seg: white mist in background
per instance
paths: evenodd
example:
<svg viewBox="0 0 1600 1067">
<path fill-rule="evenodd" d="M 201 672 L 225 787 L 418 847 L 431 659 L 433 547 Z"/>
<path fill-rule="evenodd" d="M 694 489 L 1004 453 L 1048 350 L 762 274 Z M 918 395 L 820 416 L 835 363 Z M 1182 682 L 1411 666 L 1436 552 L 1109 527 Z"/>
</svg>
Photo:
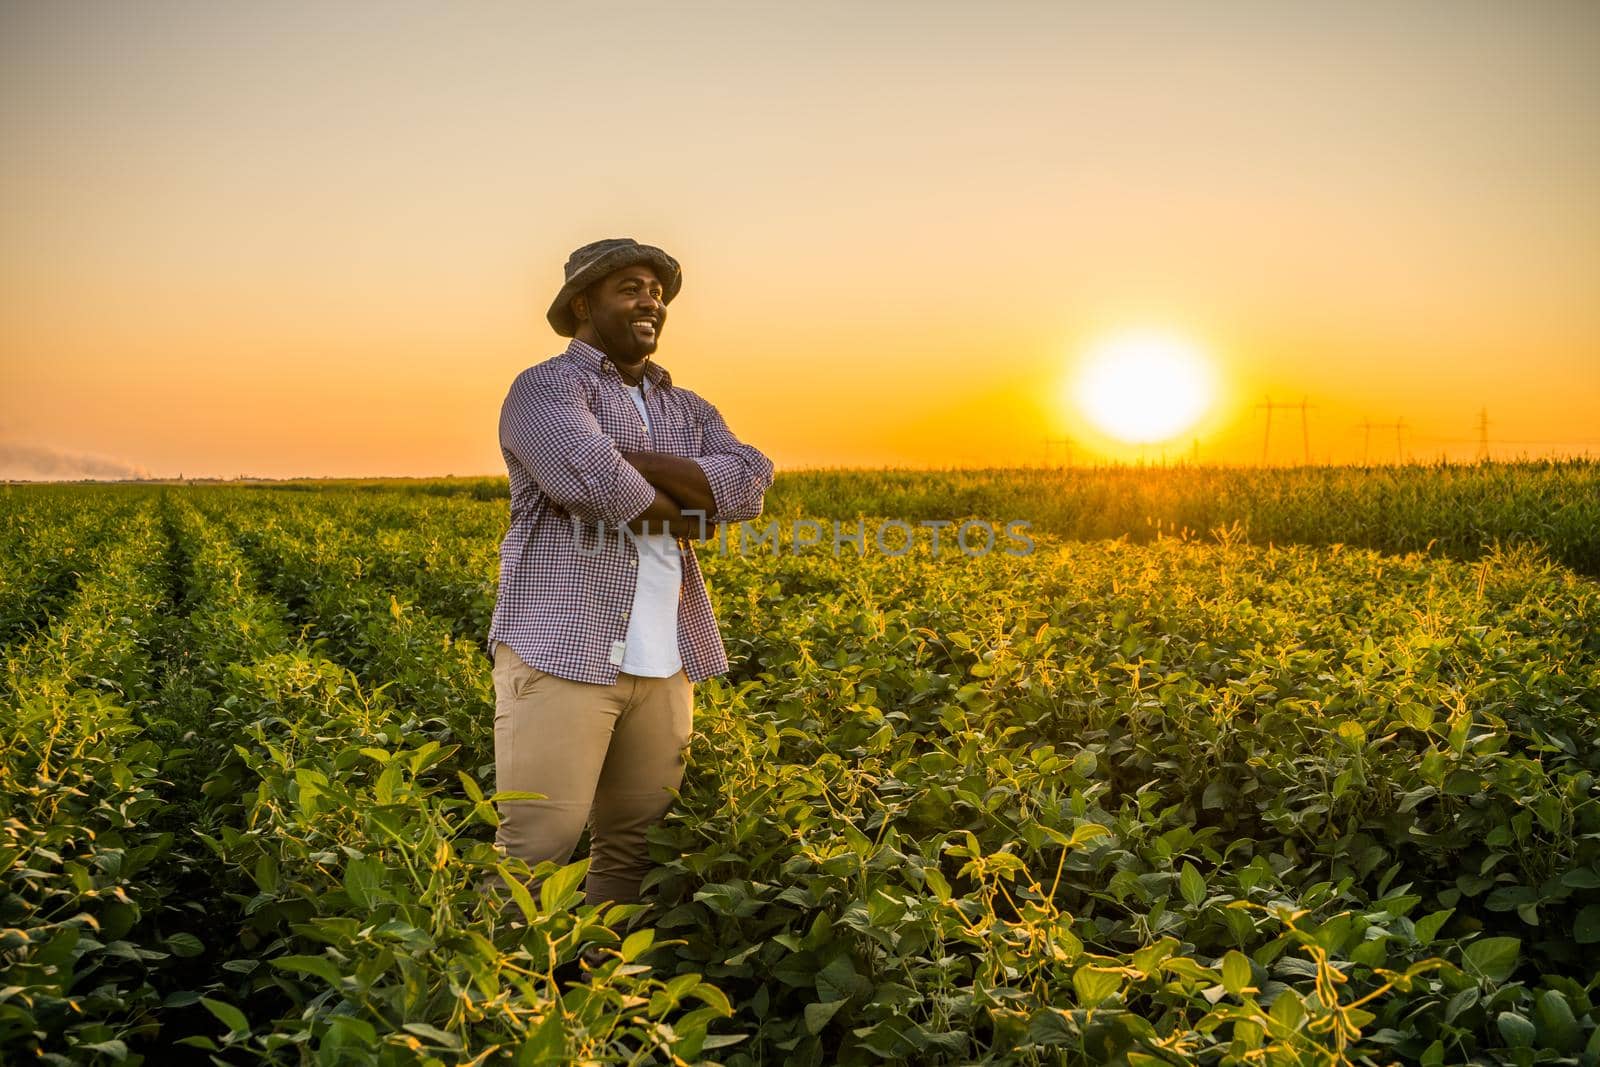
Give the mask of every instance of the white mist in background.
<svg viewBox="0 0 1600 1067">
<path fill-rule="evenodd" d="M 95 454 L 70 451 L 49 446 L 0 439 L 0 480 L 55 481 L 140 479 L 151 477 L 145 467 L 119 459 Z"/>
</svg>

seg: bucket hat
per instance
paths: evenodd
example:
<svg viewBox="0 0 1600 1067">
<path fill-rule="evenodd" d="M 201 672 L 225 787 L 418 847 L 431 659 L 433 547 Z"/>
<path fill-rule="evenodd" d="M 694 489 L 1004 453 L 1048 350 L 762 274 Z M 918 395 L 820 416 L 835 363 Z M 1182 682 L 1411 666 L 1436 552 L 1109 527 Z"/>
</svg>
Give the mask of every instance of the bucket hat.
<svg viewBox="0 0 1600 1067">
<path fill-rule="evenodd" d="M 609 238 L 581 246 L 570 255 L 564 267 L 565 281 L 547 312 L 547 319 L 559 336 L 573 337 L 578 324 L 570 306 L 570 300 L 591 284 L 624 267 L 642 263 L 647 264 L 654 269 L 663 287 L 662 303 L 670 303 L 681 287 L 681 269 L 677 261 L 658 247 L 640 244 L 631 238 Z"/>
</svg>

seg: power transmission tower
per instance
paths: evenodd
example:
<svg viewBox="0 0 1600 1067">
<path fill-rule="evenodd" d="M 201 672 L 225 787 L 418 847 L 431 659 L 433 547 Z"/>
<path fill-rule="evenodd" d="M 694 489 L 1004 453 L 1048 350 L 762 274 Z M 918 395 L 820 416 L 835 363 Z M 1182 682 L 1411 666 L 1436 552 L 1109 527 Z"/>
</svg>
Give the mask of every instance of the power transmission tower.
<svg viewBox="0 0 1600 1067">
<path fill-rule="evenodd" d="M 1261 462 L 1264 467 L 1267 461 L 1270 438 L 1270 431 L 1272 415 L 1275 406 L 1268 394 L 1264 403 L 1257 405 L 1257 410 L 1265 410 L 1265 417 L 1263 446 Z"/>
<path fill-rule="evenodd" d="M 1305 397 L 1298 404 L 1288 403 L 1275 403 L 1268 394 L 1263 403 L 1256 406 L 1258 410 L 1264 410 L 1266 414 L 1263 443 L 1262 464 L 1266 465 L 1270 443 L 1270 430 L 1273 410 L 1286 410 L 1299 409 L 1301 415 L 1303 450 L 1303 460 L 1306 465 L 1310 465 L 1309 431 L 1307 413 L 1311 406 Z"/>
<path fill-rule="evenodd" d="M 1487 462 L 1489 458 L 1488 428 L 1489 424 L 1486 408 L 1481 408 L 1476 427 L 1478 431 L 1478 443 L 1477 462 Z"/>
<path fill-rule="evenodd" d="M 1047 436 L 1044 440 L 1045 448 L 1045 465 L 1050 467 L 1053 449 L 1059 447 L 1062 452 L 1062 459 L 1061 466 L 1068 467 L 1072 466 L 1072 450 L 1074 442 L 1071 438 L 1067 437 L 1052 438 Z"/>
<path fill-rule="evenodd" d="M 1381 423 L 1370 423 L 1364 420 L 1363 425 L 1368 431 L 1370 437 L 1370 429 L 1391 429 L 1395 430 L 1396 456 L 1396 464 L 1404 463 L 1403 444 L 1403 434 L 1405 427 L 1405 421 L 1402 415 L 1395 422 Z"/>
<path fill-rule="evenodd" d="M 1364 416 L 1362 422 L 1358 425 L 1364 430 L 1363 443 L 1363 457 L 1362 466 L 1367 466 L 1369 462 L 1371 432 L 1373 425 L 1368 417 Z"/>
</svg>

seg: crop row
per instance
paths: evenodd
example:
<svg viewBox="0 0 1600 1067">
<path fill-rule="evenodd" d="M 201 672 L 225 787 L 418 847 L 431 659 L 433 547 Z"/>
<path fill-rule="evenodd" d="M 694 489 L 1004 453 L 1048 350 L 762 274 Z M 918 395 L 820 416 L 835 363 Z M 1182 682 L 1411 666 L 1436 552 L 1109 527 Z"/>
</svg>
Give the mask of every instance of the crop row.
<svg viewBox="0 0 1600 1067">
<path fill-rule="evenodd" d="M 504 502 L 481 503 L 467 498 L 393 493 L 361 496 L 362 522 L 346 522 L 330 511 L 325 500 L 303 494 L 273 496 L 240 493 L 229 499 L 229 516 L 246 528 L 269 523 L 281 536 L 291 534 L 302 543 L 298 550 L 323 560 L 323 569 L 311 571 L 310 580 L 316 583 L 330 569 L 342 579 L 354 568 L 353 577 L 419 606 L 450 627 L 456 639 L 482 646 L 493 604 L 497 546 L 507 527 Z M 291 595 L 309 595 L 304 587 Z"/>
<path fill-rule="evenodd" d="M 144 734 L 139 712 L 157 685 L 162 663 L 155 642 L 167 594 L 161 566 L 160 523 L 148 502 L 119 519 L 117 537 L 86 549 L 83 562 L 91 568 L 53 624 L 7 651 L 5 662 L 6 720 L 0 741 L 0 812 L 3 816 L 0 863 L 6 874 L 0 947 L 7 968 L 6 988 L 0 996 L 0 1049 L 54 1049 L 57 1062 L 75 1062 L 97 1054 L 120 1059 L 129 1036 L 147 1031 L 158 1003 L 155 973 L 174 956 L 143 927 L 161 910 L 161 889 L 146 876 L 172 845 L 172 836 L 158 825 L 165 801 L 161 748 Z"/>
<path fill-rule="evenodd" d="M 119 519 L 131 510 L 127 503 L 95 500 L 92 507 L 82 506 L 93 498 L 83 491 L 66 490 L 28 499 L 28 506 L 5 511 L 0 527 L 0 648 L 6 647 L 39 630 L 47 628 L 53 616 L 69 598 L 84 572 L 93 570 L 95 550 L 116 531 Z"/>
<path fill-rule="evenodd" d="M 528 873 L 492 850 L 492 697 L 482 650 L 504 504 L 411 494 L 197 490 L 140 497 L 43 629 L 9 651 L 8 738 L 0 770 L 39 793 L 7 797 L 7 993 L 0 1001 L 6 1055 L 36 1046 L 72 1060 L 133 1058 L 184 1041 L 228 1062 L 616 1061 L 1113 1063 L 1575 1062 L 1600 1056 L 1599 986 L 1585 955 L 1600 936 L 1600 737 L 1600 591 L 1531 550 L 1493 552 L 1474 565 L 1363 552 L 1176 543 L 1076 545 L 1042 537 L 1032 557 L 706 557 L 735 671 L 697 689 L 697 730 L 680 802 L 653 836 L 659 862 L 645 906 L 571 910 L 583 868 L 547 869 L 538 895 L 485 896 L 491 882 Z M 562 986 L 584 943 L 616 950 L 587 984 Z"/>
<path fill-rule="evenodd" d="M 1596 589 L 1531 554 L 1498 555 L 1475 568 L 1354 553 L 1209 549 L 1168 542 L 1153 546 L 1062 547 L 1030 560 L 775 562 L 724 607 L 741 670 L 704 704 L 710 714 L 669 843 L 682 854 L 659 885 L 669 930 L 715 922 L 713 936 L 690 939 L 689 961 L 737 959 L 738 969 L 706 973 L 771 1011 L 781 1042 L 808 1050 L 793 1024 L 814 989 L 794 979 L 844 952 L 875 989 L 897 974 L 898 993 L 843 996 L 830 1023 L 880 1050 L 922 1027 L 949 1034 L 948 1003 L 966 1007 L 967 1054 L 1039 1020 L 1000 1022 L 1021 975 L 1029 1004 L 1073 1002 L 1064 967 L 1042 988 L 1024 961 L 981 975 L 1006 957 L 969 948 L 966 960 L 887 902 L 917 900 L 930 852 L 960 914 L 1015 928 L 1033 903 L 1071 914 L 1091 965 L 1117 968 L 1167 935 L 1202 968 L 1247 952 L 1265 997 L 1282 981 L 1312 1014 L 1328 997 L 1257 907 L 1300 909 L 1352 987 L 1442 956 L 1453 966 L 1377 1002 L 1363 1034 L 1408 1058 L 1454 1062 L 1499 1046 L 1545 1041 L 1569 1051 L 1594 1038 L 1588 943 L 1600 939 L 1596 718 L 1600 678 Z M 1146 978 L 1116 987 L 1135 1021 L 1204 1019 L 1199 1002 L 1164 1001 Z M 1006 901 L 985 884 L 981 856 L 999 861 L 1027 891 Z M 832 933 L 823 939 L 803 906 L 828 886 Z M 1065 847 L 1086 820 L 1110 831 L 1077 850 Z M 745 562 L 715 560 L 712 579 L 737 583 Z M 892 942 L 905 921 L 918 933 L 911 954 Z M 1207 1054 L 1203 1041 L 1181 1049 L 1184 1059 Z M 801 1059 L 838 1057 L 825 1043 Z M 1491 981 L 1481 964 L 1503 952 Z M 1548 1016 L 1547 1034 L 1522 1022 Z"/>
<path fill-rule="evenodd" d="M 520 886 L 530 872 L 496 853 L 488 837 L 498 818 L 474 775 L 482 753 L 465 753 L 440 712 L 466 696 L 442 690 L 457 681 L 480 692 L 483 680 L 464 672 L 370 687 L 342 662 L 366 672 L 449 649 L 449 641 L 416 643 L 428 624 L 381 605 L 381 631 L 364 600 L 334 595 L 339 583 L 315 583 L 310 595 L 281 598 L 257 588 L 258 565 L 219 526 L 190 519 L 196 575 L 232 575 L 223 587 L 199 591 L 190 619 L 209 619 L 210 648 L 227 650 L 216 709 L 231 745 L 200 788 L 214 802 L 204 840 L 222 866 L 239 950 L 220 966 L 238 977 L 227 997 L 208 1005 L 229 1027 L 225 1038 L 190 1038 L 195 1045 L 248 1046 L 276 1056 L 302 1045 L 321 1063 L 396 1062 L 509 1054 L 519 1063 L 577 1060 L 661 1046 L 692 1055 L 706 1039 L 706 1022 L 723 1012 L 718 992 L 693 978 L 668 985 L 631 962 L 648 944 L 648 935 L 625 941 L 618 929 L 637 908 L 572 913 L 583 865 L 548 872 L 536 902 Z M 245 539 L 287 592 L 319 572 L 277 530 L 256 525 Z M 584 944 L 612 944 L 621 955 L 590 982 L 561 995 L 554 972 L 571 966 Z M 484 891 L 493 877 L 511 886 L 511 899 L 497 904 Z M 298 627 L 303 635 L 286 648 L 281 635 Z M 645 1006 L 624 1015 L 620 1006 L 637 1001 Z"/>
<path fill-rule="evenodd" d="M 1423 932 L 1437 935 L 1445 923 L 1455 921 L 1454 958 L 1466 965 L 1463 945 L 1482 944 L 1475 959 L 1526 947 L 1536 966 L 1570 972 L 1592 855 L 1572 856 L 1568 867 L 1550 870 L 1566 857 L 1549 847 L 1554 839 L 1572 841 L 1584 809 L 1581 777 L 1568 776 L 1561 790 L 1529 797 L 1522 781 L 1531 772 L 1526 754 L 1495 751 L 1504 723 L 1497 715 L 1508 692 L 1551 688 L 1533 674 L 1561 658 L 1539 644 L 1581 635 L 1583 628 L 1554 625 L 1571 605 L 1570 587 L 1560 609 L 1535 610 L 1554 585 L 1571 582 L 1533 557 L 1504 556 L 1481 571 L 1448 570 L 1453 585 L 1427 605 L 1435 615 L 1421 635 L 1413 615 L 1419 588 L 1432 591 L 1438 567 L 1422 562 L 1398 563 L 1351 553 L 1326 578 L 1308 584 L 1298 568 L 1317 572 L 1317 556 L 1223 551 L 1225 567 L 1219 588 L 1190 589 L 1181 603 L 1173 603 L 1174 548 L 1165 551 L 1131 550 L 1124 557 L 1084 568 L 1089 574 L 1063 591 L 1050 588 L 1072 572 L 1058 557 L 1053 572 L 1033 561 L 983 576 L 976 587 L 958 584 L 929 561 L 859 566 L 849 577 L 832 560 L 784 560 L 757 574 L 746 560 L 709 561 L 727 594 L 730 586 L 745 596 L 723 596 L 732 643 L 744 642 L 742 680 L 765 683 L 752 692 L 783 691 L 798 672 L 813 675 L 817 689 L 808 699 L 830 713 L 842 698 L 840 681 L 853 673 L 848 657 L 819 653 L 866 639 L 879 651 L 877 662 L 894 675 L 912 677 L 903 688 L 875 685 L 874 703 L 903 715 L 922 702 L 942 711 L 934 732 L 951 730 L 943 715 L 953 697 L 998 710 L 1000 720 L 975 731 L 968 744 L 945 747 L 940 772 L 894 820 L 879 814 L 879 828 L 907 835 L 924 847 L 963 815 L 984 810 L 990 798 L 1009 794 L 1023 798 L 1013 820 L 973 827 L 982 852 L 1038 834 L 1039 806 L 1026 803 L 1032 792 L 1013 781 L 988 781 L 981 773 L 997 743 L 1004 752 L 1027 736 L 1078 746 L 1073 765 L 1094 768 L 1088 784 L 1117 802 L 1098 814 L 1107 826 L 1130 817 L 1129 835 L 1163 837 L 1166 850 L 1200 828 L 1187 862 L 1206 886 L 1206 871 L 1240 865 L 1245 842 L 1263 857 L 1246 877 L 1259 897 L 1288 874 L 1288 886 L 1314 900 L 1334 887 L 1340 891 L 1320 906 L 1383 903 L 1386 922 L 1402 918 L 1425 900 L 1433 906 Z M 767 1011 L 756 1047 L 802 1058 L 841 1055 L 817 1005 L 830 1003 L 846 1019 L 850 1000 L 827 1000 L 815 976 L 831 965 L 842 976 L 845 964 L 818 956 L 813 945 L 793 969 L 740 955 L 759 942 L 764 957 L 776 951 L 769 925 L 749 934 L 726 931 L 680 899 L 724 884 L 687 860 L 692 876 L 684 886 L 663 882 L 663 898 L 680 900 L 663 921 L 692 947 L 681 950 L 686 965 L 703 967 L 739 994 L 743 974 L 786 974 L 800 981 L 794 988 L 765 981 L 739 1003 L 742 1009 Z M 818 787 L 814 771 L 823 768 L 822 781 L 858 782 L 846 799 L 829 805 L 817 825 L 849 838 L 842 825 L 871 822 L 877 790 L 861 788 L 850 759 L 863 756 L 860 738 L 831 733 L 824 718 L 802 720 L 798 734 L 826 741 L 794 751 L 772 750 L 767 761 L 732 762 L 724 744 L 749 738 L 749 726 L 741 715 L 702 734 L 718 739 L 719 748 L 694 762 L 686 796 L 701 769 L 740 765 L 777 766 L 781 775 Z M 1120 954 L 1161 926 L 1194 937 L 1188 923 L 1173 927 L 1178 912 L 1164 910 L 1182 895 L 1183 865 L 1170 861 L 1166 871 L 1132 872 L 1119 854 L 1096 862 L 1063 854 L 1054 857 L 1063 871 L 1103 879 L 1108 888 L 1073 917 L 1080 922 L 1102 910 L 1139 912 L 1139 920 L 1123 919 L 1116 938 L 1101 941 L 1100 948 Z M 966 1034 L 968 1054 L 986 1043 L 1017 1041 L 1015 1020 L 1007 1036 L 988 1005 L 968 991 L 964 995 L 973 1015 L 964 1031 L 933 1008 L 919 1019 L 915 1003 L 899 1005 L 885 1032 L 866 1027 L 867 1051 L 902 1057 L 952 1049 L 956 1031 Z M 303 572 L 307 587 L 330 587 L 329 572 L 359 557 L 366 573 L 381 538 L 392 547 L 406 536 L 401 530 L 360 531 L 359 524 L 340 521 L 330 501 L 317 529 L 302 531 L 297 549 L 302 556 L 322 554 L 322 564 Z M 748 835 L 736 829 L 718 834 L 718 807 L 725 797 L 766 797 L 778 787 L 760 778 L 720 784 L 682 816 L 695 827 L 694 840 L 714 839 L 713 858 L 736 867 Z M 1453 1051 L 1479 1044 L 1474 1029 L 1496 1036 L 1499 1015 L 1538 1017 L 1537 996 L 1518 1001 L 1526 989 L 1496 990 L 1502 1001 L 1485 1007 L 1469 1004 L 1465 988 L 1450 991 L 1457 1009 L 1450 1030 L 1435 1035 L 1442 1056 L 1448 1037 Z M 1546 702 L 1522 710 L 1572 752 L 1580 751 L 1587 731 L 1579 681 L 1569 681 Z M 899 616 L 928 635 L 914 650 L 855 624 L 841 631 L 825 606 L 851 578 L 864 621 Z M 780 901 L 739 898 L 733 909 L 753 911 L 778 928 L 801 927 L 814 942 L 824 929 L 837 957 L 836 918 L 827 908 L 820 927 L 816 909 L 790 914 Z M 1521 608 L 1499 627 L 1483 626 L 1445 657 L 1440 625 L 1462 610 L 1461 591 L 1486 599 L 1472 611 L 1474 623 L 1505 617 L 1506 601 Z M 1375 713 L 1404 707 L 1414 730 L 1426 717 L 1436 721 L 1407 744 L 1368 749 L 1368 732 L 1381 737 L 1383 724 L 1368 721 Z M 1330 665 L 1346 669 L 1353 713 L 1330 720 L 1326 712 L 1341 710 L 1324 692 Z M 800 632 L 749 633 L 777 604 L 793 604 Z M 1083 652 L 1070 637 L 1081 634 L 1108 635 L 1116 653 L 1105 661 L 1080 662 Z M 1535 943 L 1519 909 L 1531 895 L 1555 933 Z M 1432 878 L 1440 868 L 1450 873 L 1426 894 L 1400 892 L 1397 905 L 1386 896 L 1396 885 L 1410 891 L 1412 868 Z M 1085 607 L 1106 600 L 1104 584 L 1132 572 L 1142 579 L 1116 597 L 1117 611 Z M 872 721 L 874 737 L 889 745 L 913 736 L 888 717 Z M 795 716 L 795 700 L 773 702 L 769 695 L 749 713 L 752 720 L 777 710 L 779 723 Z M 1176 653 L 1189 658 L 1182 668 L 1211 684 L 1183 687 L 1183 670 L 1170 679 L 1162 661 Z M 987 619 L 973 596 L 1005 589 L 1004 610 Z M 768 893 L 795 896 L 796 872 L 786 869 L 769 883 Z M 382 625 L 378 591 L 391 587 L 382 580 L 364 596 L 367 619 Z M 1419 831 L 1432 818 L 1439 824 L 1430 836 L 1458 847 L 1426 854 L 1427 839 Z M 1453 673 L 1481 678 L 1481 686 L 1439 688 L 1440 676 Z M 1456 868 L 1465 852 L 1478 869 L 1499 873 L 1460 881 Z M 883 1036 L 888 1032 L 922 1033 L 933 1045 L 914 1048 Z M 1565 1005 L 1569 998 L 1587 1013 L 1587 994 L 1581 986 L 1555 992 Z M 1236 844 L 1228 854 L 1202 848 L 1221 832 Z M 1226 955 L 1224 944 L 1212 940 L 1210 957 L 1194 959 L 1215 968 Z M 897 871 L 914 869 L 902 852 L 890 851 L 885 865 Z M 1478 722 L 1483 738 L 1472 738 L 1474 717 L 1460 715 L 1463 702 L 1483 710 Z M 1037 777 L 1059 791 L 1059 771 L 1048 761 Z M 1227 911 L 1212 925 L 1234 932 L 1243 919 Z M 733 693 L 713 692 L 705 705 L 712 716 Z M 1579 663 L 1593 661 L 1593 650 L 1579 643 L 1571 649 Z M 1418 963 L 1432 936 L 1408 942 Z M 933 764 L 917 763 L 907 778 L 929 777 Z M 1195 717 L 1189 708 L 1219 703 L 1222 710 Z M 1420 760 L 1425 776 L 1396 791 L 1391 783 L 1414 778 Z M 872 973 L 854 953 L 848 963 L 853 973 Z M 1501 743 L 1525 741 L 1525 732 L 1507 729 Z M 1404 827 L 1384 826 L 1398 814 L 1415 816 Z M 1419 1011 L 1418 998 L 1399 997 L 1394 1002 Z M 349 611 L 320 612 L 323 618 L 354 618 Z M 1320 739 L 1316 750 L 1303 751 L 1308 733 Z M 1186 610 L 1195 616 L 1179 627 L 1172 617 Z M 1269 654 L 1256 648 L 1265 637 L 1278 647 Z M 797 880 L 815 888 L 818 875 L 808 872 Z M 1168 759 L 1158 759 L 1150 750 L 1158 740 Z M 1093 687 L 1082 684 L 1084 671 L 1098 676 Z M 1361 923 L 1361 942 L 1378 939 Z M 1021 625 L 1006 612 L 1027 614 L 1033 612 Z M 1593 615 L 1593 605 L 1578 599 L 1579 608 Z M 752 852 L 765 857 L 778 842 Z M 1564 815 L 1551 816 L 1551 804 L 1560 805 Z M 1297 648 L 1309 639 L 1321 650 Z M 1167 888 L 1166 897 L 1152 890 L 1152 883 Z M 1272 612 L 1274 598 L 1289 603 Z M 1262 704 L 1272 711 L 1258 721 Z M 1055 896 L 1071 896 L 1057 884 Z M 1266 752 L 1244 749 L 1248 741 Z M 1091 740 L 1104 734 L 1099 749 Z M 1217 728 L 1219 718 L 1233 728 Z M 862 728 L 852 716 L 847 725 Z"/>
<path fill-rule="evenodd" d="M 548 871 L 537 902 L 520 885 L 530 872 L 497 854 L 487 838 L 498 816 L 460 759 L 446 725 L 399 706 L 297 636 L 284 604 L 257 591 L 255 571 L 226 535 L 183 501 L 148 503 L 49 637 L 72 658 L 52 658 L 48 650 L 11 657 L 19 735 L 2 751 L 8 783 L 31 783 L 8 808 L 6 990 L 0 1045 L 10 1055 L 28 1049 L 56 1062 L 123 1061 L 186 1044 L 221 1055 L 341 1062 L 422 1062 L 509 1051 L 522 1063 L 627 1055 L 657 1047 L 693 1056 L 705 1041 L 708 1021 L 727 1012 L 716 989 L 684 976 L 669 984 L 634 962 L 652 936 L 624 928 L 638 907 L 572 913 L 584 865 Z M 554 981 L 587 943 L 613 945 L 615 958 L 587 983 L 563 992 Z M 491 875 L 513 887 L 504 902 L 484 896 Z M 379 638 L 366 648 L 373 657 L 399 654 Z"/>
</svg>

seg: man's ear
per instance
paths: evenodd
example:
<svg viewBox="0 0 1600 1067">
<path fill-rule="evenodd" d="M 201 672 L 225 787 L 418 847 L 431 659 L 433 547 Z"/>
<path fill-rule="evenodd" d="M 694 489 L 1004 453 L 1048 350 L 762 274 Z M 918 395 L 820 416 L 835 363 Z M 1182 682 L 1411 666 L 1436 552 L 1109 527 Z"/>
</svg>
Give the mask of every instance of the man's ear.
<svg viewBox="0 0 1600 1067">
<path fill-rule="evenodd" d="M 589 314 L 586 293 L 579 293 L 569 300 L 569 307 L 576 321 L 581 323 L 588 320 Z"/>
</svg>

